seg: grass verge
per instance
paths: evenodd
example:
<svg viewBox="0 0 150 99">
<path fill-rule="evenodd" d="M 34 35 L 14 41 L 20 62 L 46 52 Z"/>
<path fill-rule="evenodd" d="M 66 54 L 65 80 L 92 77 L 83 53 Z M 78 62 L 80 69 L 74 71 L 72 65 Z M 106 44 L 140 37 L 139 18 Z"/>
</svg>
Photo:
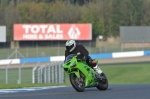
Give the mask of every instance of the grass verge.
<svg viewBox="0 0 150 99">
<path fill-rule="evenodd" d="M 148 64 L 141 63 L 143 64 L 127 64 L 111 65 L 103 65 L 99 67 L 102 69 L 102 70 L 106 75 L 108 79 L 110 85 L 111 84 L 150 84 L 150 78 L 149 80 L 150 74 L 149 69 L 150 71 L 150 66 L 149 62 Z M 67 74 L 65 77 L 65 83 L 63 84 L 33 84 L 29 83 L 25 84 L 0 84 L 0 89 L 14 88 L 31 87 L 49 86 L 67 85 L 66 86 L 70 85 L 69 78 Z"/>
</svg>

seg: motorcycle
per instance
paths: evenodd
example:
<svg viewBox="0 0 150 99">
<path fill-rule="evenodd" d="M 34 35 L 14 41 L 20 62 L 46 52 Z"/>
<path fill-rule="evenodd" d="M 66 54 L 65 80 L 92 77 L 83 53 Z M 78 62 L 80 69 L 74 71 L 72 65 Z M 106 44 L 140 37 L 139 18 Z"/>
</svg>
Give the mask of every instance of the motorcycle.
<svg viewBox="0 0 150 99">
<path fill-rule="evenodd" d="M 88 65 L 85 60 L 79 60 L 77 59 L 77 55 L 75 54 L 71 54 L 67 56 L 65 61 L 62 67 L 69 76 L 70 82 L 72 86 L 75 90 L 79 92 L 82 92 L 86 89 L 84 88 L 95 87 L 99 90 L 106 90 L 108 87 L 108 81 L 106 75 L 103 73 L 102 72 L 102 77 L 94 70 L 89 66 Z M 98 64 L 98 60 L 97 59 L 93 59 L 97 62 L 95 63 Z"/>
</svg>

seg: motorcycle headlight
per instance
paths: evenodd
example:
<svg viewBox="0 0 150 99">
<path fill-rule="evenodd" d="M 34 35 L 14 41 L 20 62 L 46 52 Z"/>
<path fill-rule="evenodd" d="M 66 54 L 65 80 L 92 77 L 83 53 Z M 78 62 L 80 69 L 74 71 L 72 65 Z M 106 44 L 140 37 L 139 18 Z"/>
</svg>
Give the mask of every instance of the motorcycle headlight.
<svg viewBox="0 0 150 99">
<path fill-rule="evenodd" d="M 71 67 L 75 67 L 76 66 L 76 62 L 75 61 L 72 65 L 71 63 Z"/>
</svg>

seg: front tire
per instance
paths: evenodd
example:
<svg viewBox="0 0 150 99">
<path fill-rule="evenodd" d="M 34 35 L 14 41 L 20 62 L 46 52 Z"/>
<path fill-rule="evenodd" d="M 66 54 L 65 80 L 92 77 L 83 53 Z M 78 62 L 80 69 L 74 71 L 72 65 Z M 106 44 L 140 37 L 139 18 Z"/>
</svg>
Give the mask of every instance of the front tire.
<svg viewBox="0 0 150 99">
<path fill-rule="evenodd" d="M 108 87 L 108 81 L 106 76 L 103 72 L 102 75 L 102 77 L 103 75 L 105 79 L 101 80 L 99 80 L 99 85 L 98 83 L 97 89 L 102 90 L 106 90 Z"/>
<path fill-rule="evenodd" d="M 85 83 L 84 82 L 80 82 L 79 79 L 79 77 L 78 79 L 74 73 L 73 73 L 71 74 L 70 75 L 70 82 L 75 90 L 79 92 L 83 92 L 85 88 Z"/>
</svg>

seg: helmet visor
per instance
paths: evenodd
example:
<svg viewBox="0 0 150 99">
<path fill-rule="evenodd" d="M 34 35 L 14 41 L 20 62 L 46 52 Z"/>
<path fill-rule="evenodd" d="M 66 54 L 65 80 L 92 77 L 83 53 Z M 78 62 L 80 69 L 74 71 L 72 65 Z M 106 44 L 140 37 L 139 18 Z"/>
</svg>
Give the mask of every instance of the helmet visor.
<svg viewBox="0 0 150 99">
<path fill-rule="evenodd" d="M 66 48 L 69 52 L 74 46 L 74 44 L 70 45 L 72 46 L 66 46 Z"/>
</svg>

